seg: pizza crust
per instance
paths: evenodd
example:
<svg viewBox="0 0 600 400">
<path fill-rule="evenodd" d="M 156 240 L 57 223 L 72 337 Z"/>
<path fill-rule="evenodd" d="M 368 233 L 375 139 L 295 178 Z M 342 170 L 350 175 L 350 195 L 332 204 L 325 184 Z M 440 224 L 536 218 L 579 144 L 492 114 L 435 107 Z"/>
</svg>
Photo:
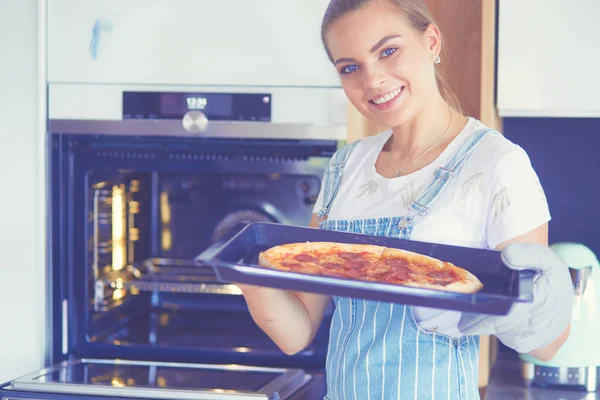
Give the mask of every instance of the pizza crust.
<svg viewBox="0 0 600 400">
<path fill-rule="evenodd" d="M 452 292 L 456 292 L 470 294 L 476 293 L 482 289 L 483 285 L 477 277 L 470 272 L 466 271 L 466 279 L 456 282 L 451 283 L 448 285 L 444 286 L 441 290 Z"/>
<path fill-rule="evenodd" d="M 259 265 L 265 267 L 275 269 L 283 269 L 279 266 L 271 262 L 264 252 L 259 253 L 258 263 Z"/>
</svg>

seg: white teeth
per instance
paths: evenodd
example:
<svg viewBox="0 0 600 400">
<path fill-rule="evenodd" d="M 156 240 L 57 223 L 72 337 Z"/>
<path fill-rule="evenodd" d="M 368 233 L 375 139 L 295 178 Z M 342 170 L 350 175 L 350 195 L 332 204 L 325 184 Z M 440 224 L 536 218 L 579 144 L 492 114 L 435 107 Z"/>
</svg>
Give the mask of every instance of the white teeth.
<svg viewBox="0 0 600 400">
<path fill-rule="evenodd" d="M 394 91 L 386 95 L 376 99 L 372 101 L 377 105 L 383 104 L 393 99 L 394 98 L 399 95 L 403 88 L 399 88 Z"/>
</svg>

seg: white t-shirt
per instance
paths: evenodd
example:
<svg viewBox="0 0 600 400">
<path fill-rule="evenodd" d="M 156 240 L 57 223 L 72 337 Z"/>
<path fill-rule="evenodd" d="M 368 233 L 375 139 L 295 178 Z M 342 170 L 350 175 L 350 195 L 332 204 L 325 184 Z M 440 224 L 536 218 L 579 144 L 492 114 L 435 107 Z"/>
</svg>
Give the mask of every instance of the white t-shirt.
<svg viewBox="0 0 600 400">
<path fill-rule="evenodd" d="M 478 248 L 495 248 L 498 244 L 526 233 L 549 221 L 550 215 L 544 191 L 525 151 L 501 135 L 491 133 L 480 142 L 451 181 L 427 215 L 417 217 L 410 239 L 419 241 Z M 328 214 L 328 220 L 392 217 L 405 216 L 411 212 L 406 207 L 432 182 L 434 170 L 446 165 L 465 141 L 478 130 L 485 127 L 480 121 L 470 118 L 463 130 L 432 163 L 413 173 L 395 178 L 386 178 L 377 173 L 375 165 L 378 156 L 391 134 L 391 129 L 360 140 L 353 150 L 345 166 L 341 185 Z M 460 336 L 457 326 L 460 312 L 413 307 L 413 315 L 422 328 L 453 336 Z M 321 211 L 323 200 L 321 191 L 314 208 L 315 213 Z"/>
</svg>

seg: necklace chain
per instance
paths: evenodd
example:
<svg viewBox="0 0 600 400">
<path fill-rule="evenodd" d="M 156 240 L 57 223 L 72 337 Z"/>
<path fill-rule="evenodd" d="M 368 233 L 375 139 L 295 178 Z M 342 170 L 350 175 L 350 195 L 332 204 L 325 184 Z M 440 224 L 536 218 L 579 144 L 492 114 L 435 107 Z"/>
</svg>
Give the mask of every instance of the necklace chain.
<svg viewBox="0 0 600 400">
<path fill-rule="evenodd" d="M 450 116 L 450 121 L 448 125 L 447 129 L 443 136 L 434 144 L 418 156 L 410 165 L 406 167 L 407 171 L 411 167 L 425 155 L 439 145 L 447 136 L 449 132 L 452 125 L 452 121 L 453 117 L 449 106 Z M 390 162 L 392 166 L 396 172 L 396 177 L 400 177 L 402 174 L 400 170 L 396 167 L 392 159 L 391 155 L 392 151 L 390 142 L 390 148 L 388 152 L 388 157 Z M 393 135 L 392 137 L 392 143 L 393 141 Z"/>
</svg>

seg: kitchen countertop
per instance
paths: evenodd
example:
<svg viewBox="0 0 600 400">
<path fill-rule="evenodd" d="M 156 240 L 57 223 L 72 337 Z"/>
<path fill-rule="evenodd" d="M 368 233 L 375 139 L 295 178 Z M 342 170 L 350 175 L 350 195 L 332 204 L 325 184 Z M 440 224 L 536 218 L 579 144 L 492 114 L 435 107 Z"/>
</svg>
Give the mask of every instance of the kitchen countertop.
<svg viewBox="0 0 600 400">
<path fill-rule="evenodd" d="M 573 390 L 564 390 L 533 388 L 526 388 L 522 382 L 519 359 L 517 353 L 507 350 L 503 350 L 498 353 L 497 360 L 491 372 L 490 382 L 485 395 L 481 400 L 600 400 L 600 392 L 595 392 L 591 393 Z"/>
</svg>

